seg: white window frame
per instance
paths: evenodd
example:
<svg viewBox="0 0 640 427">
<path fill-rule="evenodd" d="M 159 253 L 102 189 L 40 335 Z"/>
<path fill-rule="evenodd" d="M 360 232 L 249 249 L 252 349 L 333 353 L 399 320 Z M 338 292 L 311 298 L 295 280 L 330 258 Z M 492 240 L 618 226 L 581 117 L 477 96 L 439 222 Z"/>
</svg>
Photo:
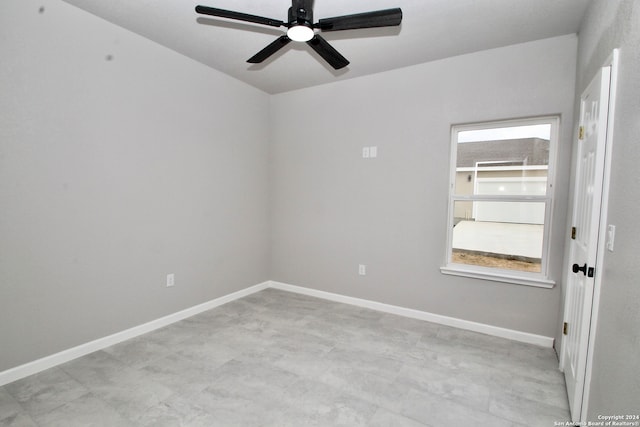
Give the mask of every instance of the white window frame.
<svg viewBox="0 0 640 427">
<path fill-rule="evenodd" d="M 550 288 L 555 287 L 555 281 L 549 277 L 549 265 L 550 238 L 552 227 L 552 215 L 554 204 L 555 176 L 555 168 L 558 145 L 560 117 L 555 116 L 536 117 L 476 123 L 452 125 L 451 132 L 450 177 L 448 216 L 447 240 L 444 266 L 441 267 L 441 272 L 445 274 L 475 278 L 522 285 Z M 547 194 L 543 196 L 514 196 L 494 195 L 490 196 L 476 195 L 457 195 L 455 192 L 458 139 L 458 133 L 463 131 L 491 129 L 496 128 L 533 125 L 537 124 L 550 124 L 551 128 L 549 148 L 549 161 L 547 173 Z M 468 201 L 545 202 L 545 209 L 541 267 L 541 271 L 536 273 L 479 266 L 452 262 L 452 250 L 454 219 L 454 205 L 456 201 Z"/>
</svg>

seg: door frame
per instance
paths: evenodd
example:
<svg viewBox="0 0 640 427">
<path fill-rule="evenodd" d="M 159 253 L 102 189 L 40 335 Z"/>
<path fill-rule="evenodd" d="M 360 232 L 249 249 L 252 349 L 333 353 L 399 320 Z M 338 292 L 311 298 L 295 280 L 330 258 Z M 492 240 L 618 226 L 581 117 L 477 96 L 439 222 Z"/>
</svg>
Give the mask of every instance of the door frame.
<svg viewBox="0 0 640 427">
<path fill-rule="evenodd" d="M 611 67 L 610 72 L 609 105 L 605 143 L 605 153 L 601 201 L 598 237 L 596 249 L 596 258 L 593 294 L 591 307 L 586 307 L 585 314 L 590 313 L 590 325 L 587 348 L 587 354 L 581 356 L 586 358 L 585 373 L 582 394 L 581 408 L 578 421 L 584 421 L 587 417 L 593 362 L 593 356 L 597 331 L 602 281 L 602 273 L 604 269 L 604 262 L 607 234 L 607 218 L 609 198 L 614 123 L 617 87 L 617 74 L 619 58 L 619 49 L 615 48 L 601 67 Z M 560 370 L 564 371 L 565 338 L 561 339 L 560 364 Z M 563 304 L 566 308 L 567 301 L 565 297 Z M 565 276 L 565 279 L 572 273 L 568 272 Z M 562 321 L 564 321 L 564 307 Z M 573 140 L 578 140 L 576 135 Z"/>
</svg>

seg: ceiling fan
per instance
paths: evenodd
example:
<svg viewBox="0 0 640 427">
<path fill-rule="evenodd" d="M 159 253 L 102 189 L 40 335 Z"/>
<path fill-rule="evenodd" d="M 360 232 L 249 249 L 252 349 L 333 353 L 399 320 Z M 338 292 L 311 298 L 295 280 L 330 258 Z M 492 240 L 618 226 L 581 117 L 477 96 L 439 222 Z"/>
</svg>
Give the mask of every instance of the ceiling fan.
<svg viewBox="0 0 640 427">
<path fill-rule="evenodd" d="M 200 14 L 214 16 L 276 27 L 287 27 L 287 32 L 249 59 L 248 63 L 261 63 L 286 45 L 291 41 L 305 42 L 335 69 L 340 69 L 348 65 L 349 61 L 345 58 L 322 37 L 315 30 L 325 32 L 377 27 L 398 26 L 402 20 L 402 12 L 401 8 L 395 8 L 321 19 L 317 23 L 313 24 L 313 0 L 292 0 L 292 5 L 288 10 L 288 22 L 279 20 L 227 10 L 198 5 L 194 10 Z"/>
</svg>

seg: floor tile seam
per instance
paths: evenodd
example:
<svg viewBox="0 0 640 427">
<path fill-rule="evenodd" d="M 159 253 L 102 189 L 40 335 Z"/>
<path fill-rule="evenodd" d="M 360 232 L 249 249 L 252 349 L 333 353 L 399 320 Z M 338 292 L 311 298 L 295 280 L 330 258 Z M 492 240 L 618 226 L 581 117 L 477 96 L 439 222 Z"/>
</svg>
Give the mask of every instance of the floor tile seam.
<svg viewBox="0 0 640 427">
<path fill-rule="evenodd" d="M 516 352 L 536 352 L 540 354 L 545 354 L 553 355 L 557 361 L 559 360 L 558 353 L 554 347 L 543 347 L 533 344 L 522 342 L 513 342 L 509 349 L 509 353 Z"/>
<path fill-rule="evenodd" d="M 422 349 L 426 350 L 445 356 L 451 356 L 451 354 L 443 349 L 439 348 L 432 348 L 423 344 L 422 346 L 417 346 L 416 349 L 418 351 Z M 484 366 L 484 367 L 493 371 L 497 371 L 499 372 L 504 369 L 499 369 L 489 362 L 485 362 L 486 359 L 482 358 L 475 358 L 479 360 L 473 360 L 473 363 Z M 514 366 L 514 371 L 509 370 L 510 373 L 514 374 L 521 375 L 521 373 L 517 372 L 517 367 Z M 537 377 L 530 376 L 530 378 L 536 379 Z M 474 348 L 478 347 L 471 347 Z"/>
<path fill-rule="evenodd" d="M 88 389 L 89 389 L 87 385 L 85 385 L 83 381 L 81 381 L 71 372 L 66 369 L 65 370 L 65 366 L 69 364 L 84 358 L 89 355 L 81 357 L 65 363 L 65 364 L 58 366 L 57 368 L 61 370 L 67 375 L 75 381 L 82 385 L 84 387 Z"/>
<path fill-rule="evenodd" d="M 142 362 L 129 362 L 123 359 L 112 353 L 105 351 L 107 353 L 111 355 L 115 359 L 127 367 L 134 369 L 139 371 L 142 367 L 147 366 L 149 363 L 157 361 L 166 357 L 172 354 L 176 354 L 172 350 L 168 350 L 167 352 L 147 359 Z M 140 364 L 144 362 L 144 365 Z"/>
<path fill-rule="evenodd" d="M 47 427 L 40 423 L 31 415 L 27 413 L 24 414 L 31 420 L 36 427 Z"/>
<path fill-rule="evenodd" d="M 255 367 L 269 368 L 273 372 L 283 372 L 293 375 L 291 381 L 286 383 L 286 386 L 289 386 L 299 379 L 300 375 L 287 369 L 273 363 L 269 361 L 265 362 L 249 361 L 239 359 L 236 357 L 224 363 L 214 370 L 221 369 L 225 365 L 234 361 L 240 364 L 248 365 L 252 365 Z"/>
<path fill-rule="evenodd" d="M 355 396 L 360 399 L 389 411 L 396 412 L 396 406 L 393 404 L 388 404 L 380 403 L 380 401 L 374 401 L 370 400 L 366 397 L 362 396 L 364 397 Z M 383 382 L 388 384 L 390 390 L 396 385 L 399 384 L 397 376 L 391 381 L 385 378 L 367 371 L 360 371 L 365 375 L 370 375 L 375 377 Z M 406 397 L 409 392 L 409 387 L 402 394 L 398 396 L 401 400 Z"/>
<path fill-rule="evenodd" d="M 93 392 L 85 386 L 81 384 L 86 391 L 85 393 L 77 397 L 62 403 L 46 411 L 41 413 L 33 412 L 29 410 L 26 410 L 26 414 L 30 416 L 35 423 L 40 427 L 40 422 L 37 422 L 37 418 L 46 416 L 54 412 L 67 405 L 77 401 L 86 397 L 93 394 Z"/>
<path fill-rule="evenodd" d="M 535 375 L 519 371 L 517 367 L 514 366 L 512 370 L 511 368 L 504 370 L 511 376 L 518 376 L 524 379 L 532 380 L 537 381 L 542 381 L 539 376 L 535 376 Z M 549 381 L 547 384 L 554 387 L 559 386 L 564 386 L 564 376 L 560 376 L 558 382 L 553 382 Z M 550 369 L 539 369 L 543 372 L 547 372 L 551 370 Z M 556 371 L 562 374 L 560 370 Z M 558 368 L 553 368 L 556 369 Z"/>
<path fill-rule="evenodd" d="M 311 379 L 311 380 L 328 388 L 334 391 L 331 396 L 338 396 L 345 397 L 352 400 L 371 407 L 372 409 L 370 413 L 365 417 L 367 424 L 373 417 L 377 411 L 380 407 L 377 403 L 371 402 L 360 396 L 358 396 L 333 385 L 325 383 L 315 379 Z M 313 393 L 313 390 L 308 390 L 299 396 L 302 397 Z M 291 406 L 291 402 L 287 404 L 287 408 L 297 409 L 297 406 Z M 335 402 L 332 402 L 331 407 L 336 407 Z M 315 402 L 317 399 L 310 399 Z M 305 379 L 301 378 L 300 380 L 304 381 Z"/>
<path fill-rule="evenodd" d="M 420 386 L 416 387 L 409 382 L 405 382 L 404 385 L 409 388 L 407 394 L 412 390 L 413 390 L 419 393 L 424 393 L 462 405 L 467 407 L 473 410 L 490 414 L 489 410 L 491 401 L 490 397 L 491 389 L 488 387 L 484 387 L 488 389 L 489 393 L 486 400 L 486 405 L 482 405 L 482 407 L 474 406 L 465 403 L 465 399 L 459 398 L 455 396 L 450 397 L 448 396 L 432 392 L 421 387 Z"/>
<path fill-rule="evenodd" d="M 185 336 L 185 337 L 181 339 L 176 341 L 172 341 L 172 344 L 175 345 L 180 345 L 190 338 L 190 336 Z M 154 337 L 155 338 L 150 338 L 150 342 L 151 341 L 155 343 L 158 343 L 158 341 L 162 341 Z"/>
<path fill-rule="evenodd" d="M 479 350 L 496 354 L 507 357 L 509 356 L 509 351 L 507 348 L 503 351 L 498 347 L 489 345 L 489 346 L 469 342 L 455 338 L 453 339 L 445 338 L 447 337 L 436 336 L 436 338 L 442 341 L 449 342 L 455 345 L 457 345 L 474 350 Z"/>
<path fill-rule="evenodd" d="M 24 410 L 24 409 L 21 410 L 14 413 L 7 413 L 7 415 L 4 415 L 0 414 L 0 422 L 10 418 L 10 417 L 14 417 L 19 414 L 23 413 L 27 413 Z"/>
<path fill-rule="evenodd" d="M 494 417 L 504 421 L 508 423 L 514 424 L 518 426 L 522 425 L 519 421 L 507 418 L 500 415 L 489 412 L 490 417 Z M 533 426 L 529 425 L 525 427 L 531 427 Z"/>
<path fill-rule="evenodd" d="M 136 368 L 140 373 L 144 375 L 148 375 L 147 371 L 144 369 L 150 367 L 151 363 L 156 363 L 168 357 L 173 356 L 179 359 L 181 364 L 187 364 L 191 368 L 206 370 L 208 368 L 209 364 L 199 362 L 181 354 L 176 351 L 172 351 L 171 353 L 167 354 L 162 357 L 149 362 L 148 364 Z M 215 369 L 219 366 L 227 362 L 228 360 L 220 364 L 217 366 L 211 368 Z"/>
<path fill-rule="evenodd" d="M 426 427 L 437 427 L 430 424 L 427 424 L 422 421 L 415 418 L 409 415 L 405 414 L 402 413 L 395 410 L 388 409 L 383 407 L 379 407 L 382 409 L 395 415 L 412 420 L 413 421 L 421 426 Z"/>
<path fill-rule="evenodd" d="M 66 369 L 65 366 L 85 358 L 91 354 L 101 352 L 105 353 L 109 358 L 112 358 L 123 366 L 119 368 L 125 368 L 137 371 L 137 369 L 131 367 L 125 364 L 119 360 L 115 359 L 115 357 L 108 353 L 103 350 L 99 350 L 79 358 L 75 359 L 57 367 L 59 369 L 63 371 L 67 375 L 82 386 L 89 391 L 93 392 L 94 390 L 86 381 L 73 374 L 71 371 Z M 106 377 L 111 383 L 113 374 L 109 373 Z M 93 372 L 90 372 L 90 379 L 94 379 Z M 102 380 L 103 378 L 101 377 L 98 379 Z"/>
<path fill-rule="evenodd" d="M 502 374 L 505 374 L 505 369 L 501 367 L 497 366 L 486 359 L 474 360 L 469 360 L 463 356 L 460 366 L 452 371 L 457 374 L 463 374 L 468 373 L 472 375 L 480 376 L 487 380 L 490 380 Z M 526 376 L 519 372 L 506 371 L 506 374 L 511 377 L 516 376 Z M 441 352 L 436 352 L 445 356 L 451 356 Z M 477 370 L 481 370 L 482 374 L 477 374 Z M 440 366 L 446 368 L 445 364 Z M 529 377 L 535 379 L 535 377 Z"/>
<path fill-rule="evenodd" d="M 101 396 L 100 393 L 94 393 L 94 397 L 102 401 L 106 405 L 113 410 L 120 416 L 124 419 L 133 423 L 133 425 L 137 425 L 138 420 L 150 409 L 160 403 L 164 400 L 177 395 L 177 392 L 171 388 L 162 384 L 160 384 L 154 380 L 153 383 L 159 385 L 171 391 L 171 393 L 163 399 L 156 396 L 155 402 L 143 407 L 141 411 L 136 411 L 135 419 L 129 414 L 120 410 L 118 405 L 111 404 L 110 401 Z"/>
<path fill-rule="evenodd" d="M 567 402 L 567 407 L 562 407 L 543 401 L 535 399 L 522 398 L 522 396 L 518 396 L 520 397 L 524 400 L 531 403 L 531 406 L 542 407 L 540 406 L 550 409 L 569 413 L 570 409 Z M 493 397 L 490 397 L 489 404 L 490 406 L 493 401 L 494 401 Z"/>
<path fill-rule="evenodd" d="M 200 404 L 195 404 L 194 401 L 195 397 L 202 394 L 202 392 L 212 385 L 208 383 L 203 386 L 197 390 L 190 390 L 186 392 L 177 392 L 173 393 L 165 398 L 156 403 L 156 405 L 164 402 L 169 399 L 174 398 L 179 399 L 183 399 L 190 402 L 190 404 L 194 404 L 202 409 Z"/>
<path fill-rule="evenodd" d="M 490 378 L 481 378 L 481 376 L 473 372 L 458 370 L 442 365 L 438 365 L 436 369 L 439 372 L 447 376 L 447 378 L 460 378 L 464 379 L 472 376 L 473 383 L 477 385 L 483 386 L 487 388 L 491 388 Z M 428 369 L 429 367 L 422 364 L 420 365 L 407 363 L 406 365 L 407 369 Z M 402 369 L 399 374 L 402 373 Z"/>
<path fill-rule="evenodd" d="M 418 347 L 422 346 L 427 347 L 430 343 L 430 341 L 433 341 L 448 345 L 453 349 L 459 349 L 482 350 L 487 351 L 487 349 L 480 348 L 459 340 L 460 339 L 442 337 L 438 335 L 434 336 L 429 334 L 429 335 L 422 334 L 420 338 L 416 344 Z"/>
<path fill-rule="evenodd" d="M 335 345 L 333 346 L 327 350 L 322 350 L 318 355 L 320 360 L 332 360 L 328 358 L 329 354 L 337 348 Z"/>
<path fill-rule="evenodd" d="M 331 396 L 339 396 L 346 397 L 355 401 L 358 401 L 373 407 L 375 409 L 370 415 L 367 420 L 369 421 L 375 414 L 379 408 L 383 408 L 377 402 L 373 402 L 364 397 L 355 394 L 349 391 L 342 388 L 329 383 L 325 382 L 318 378 L 299 378 L 298 381 L 311 381 L 317 383 L 334 391 Z M 308 390 L 299 396 L 302 396 L 313 393 L 313 390 Z"/>
<path fill-rule="evenodd" d="M 524 380 L 529 380 L 542 386 L 549 387 L 560 387 L 565 389 L 564 379 L 560 382 L 554 382 L 548 381 L 527 373 L 521 372 L 518 373 L 507 371 L 506 372 L 498 369 L 494 369 L 495 373 L 492 374 L 492 378 L 495 378 L 497 374 L 499 376 L 500 374 L 507 375 L 510 377 L 519 377 Z"/>
<path fill-rule="evenodd" d="M 167 326 L 168 327 L 174 326 L 189 330 L 197 328 L 203 326 L 211 326 L 211 324 L 215 324 L 220 326 L 224 326 L 233 322 L 237 321 L 241 316 L 232 316 L 226 315 L 230 319 L 223 320 L 218 317 L 206 316 L 207 312 L 204 312 L 205 316 L 201 313 L 186 318 Z M 218 306 L 214 308 L 210 309 L 210 311 L 218 310 Z"/>
<path fill-rule="evenodd" d="M 444 399 L 448 401 L 465 407 L 475 412 L 478 412 L 491 418 L 497 418 L 506 422 L 513 424 L 518 424 L 518 422 L 493 413 L 489 411 L 489 405 L 487 410 L 478 409 L 477 407 L 471 406 L 466 404 L 460 400 L 456 399 L 452 399 L 445 396 L 442 396 L 426 390 L 420 389 L 413 389 L 421 394 L 429 395 L 439 399 Z"/>
<path fill-rule="evenodd" d="M 7 389 L 7 391 L 21 407 L 23 411 L 33 418 L 35 416 L 48 413 L 54 410 L 58 409 L 63 406 L 70 402 L 74 401 L 83 397 L 92 392 L 92 390 L 84 384 L 78 381 L 72 376 L 58 367 L 50 369 L 59 369 L 71 379 L 80 386 L 84 389 L 84 393 L 77 397 L 67 401 L 60 403 L 60 404 L 41 413 L 39 413 L 28 408 L 24 403 L 29 400 L 22 402 L 16 397 L 12 395 Z"/>
<path fill-rule="evenodd" d="M 375 376 L 379 379 L 381 379 L 385 381 L 389 381 L 393 382 L 397 378 L 399 374 L 402 369 L 402 366 L 399 367 L 398 371 L 392 374 L 392 378 L 388 378 L 374 373 L 366 369 L 362 369 L 358 366 L 356 366 L 351 368 L 363 374 Z M 402 363 L 404 365 L 403 360 L 398 359 L 394 358 L 387 354 L 374 354 L 379 357 Z M 337 360 L 328 358 L 329 353 L 325 353 L 325 357 L 328 362 L 334 362 Z M 358 350 L 357 348 L 353 348 L 354 352 Z M 349 348 L 346 349 L 349 350 Z"/>
<path fill-rule="evenodd" d="M 322 337 L 316 334 L 314 334 L 305 329 L 303 331 L 301 328 L 300 333 L 297 337 L 301 335 L 305 338 L 309 340 L 309 342 L 315 344 L 323 346 L 329 346 L 333 348 L 339 343 L 333 338 Z M 289 337 L 290 335 L 287 330 L 282 330 L 281 333 L 284 338 Z"/>
<path fill-rule="evenodd" d="M 391 384 L 393 385 L 396 381 L 397 382 L 403 367 L 405 366 L 406 362 L 402 360 L 400 360 L 398 361 L 402 363 L 401 364 L 397 370 L 397 372 L 393 373 L 392 376 Z"/>
<path fill-rule="evenodd" d="M 337 346 L 330 351 L 324 354 L 328 361 L 347 362 L 344 358 L 341 359 L 338 355 L 342 352 L 347 356 L 354 353 L 366 353 L 366 357 L 380 359 L 378 360 L 365 360 L 363 363 L 367 364 L 378 363 L 381 359 L 389 363 L 396 363 L 400 365 L 394 375 L 397 375 L 406 361 L 402 358 L 396 357 L 392 354 L 386 353 L 377 353 L 355 348 L 348 348 Z"/>
<path fill-rule="evenodd" d="M 367 415 L 365 418 L 365 425 L 369 425 L 371 421 L 375 415 L 378 411 L 380 407 L 379 405 L 374 403 L 375 404 L 371 404 L 372 409 L 371 410 Z M 360 400 L 366 403 L 370 403 L 371 402 L 367 402 L 360 398 L 357 398 Z"/>
<path fill-rule="evenodd" d="M 494 347 L 503 348 L 507 351 L 511 350 L 511 347 L 522 345 L 530 345 L 542 349 L 543 347 L 518 341 L 512 339 L 466 329 L 454 326 L 440 325 L 441 327 L 437 332 L 436 336 L 441 339 L 454 339 L 469 345 L 483 348 L 487 345 Z M 448 334 L 453 336 L 447 337 Z"/>
<path fill-rule="evenodd" d="M 5 386 L 1 386 L 5 389 L 6 392 L 21 409 L 24 412 L 28 411 L 27 410 L 21 401 L 9 391 L 11 390 Z M 13 384 L 16 383 L 22 380 L 17 380 L 9 384 Z M 1 421 L 9 417 L 10 416 L 8 416 L 4 418 L 0 418 L 0 422 Z"/>
<path fill-rule="evenodd" d="M 397 380 L 400 373 L 400 369 L 399 371 L 395 373 L 391 373 L 391 375 L 387 376 L 372 372 L 370 370 L 362 369 L 358 369 L 358 371 L 362 374 L 366 375 L 370 375 L 377 378 L 377 379 L 385 382 L 390 384 L 390 385 L 394 384 Z"/>
<path fill-rule="evenodd" d="M 172 391 L 172 393 L 166 397 L 157 401 L 153 406 L 160 404 L 171 398 L 183 398 L 189 395 L 195 395 L 199 394 L 209 386 L 209 383 L 207 383 L 198 387 L 194 387 L 189 393 L 183 393 L 177 390 L 175 390 L 173 385 L 160 381 L 154 381 L 158 384 Z"/>
<path fill-rule="evenodd" d="M 4 421 L 12 417 L 13 417 L 14 421 L 17 417 L 21 416 L 25 416 L 37 427 L 46 427 L 39 423 L 34 419 L 32 415 L 25 411 L 23 411 L 12 415 L 5 418 L 0 419 L 0 422 Z"/>
<path fill-rule="evenodd" d="M 155 330 L 139 336 L 148 342 L 152 344 L 158 345 L 167 349 L 172 350 L 168 343 L 170 343 L 173 345 L 180 344 L 184 341 L 190 338 L 191 335 L 186 334 L 183 330 L 178 331 L 168 332 L 164 332 L 172 337 L 169 342 L 166 337 L 163 337 L 159 334 L 154 335 Z"/>
<path fill-rule="evenodd" d="M 548 402 L 530 398 L 524 396 L 520 394 L 508 393 L 508 392 L 503 394 L 508 397 L 509 395 L 514 396 L 520 400 L 525 401 L 532 406 L 540 406 L 549 407 L 553 409 L 557 409 L 561 411 L 569 411 L 569 405 L 567 400 L 566 406 L 559 406 Z M 497 401 L 497 397 L 493 392 L 489 399 L 489 405 L 493 401 Z"/>
<path fill-rule="evenodd" d="M 486 343 L 493 345 L 508 347 L 512 347 L 516 344 L 526 344 L 521 342 L 506 338 L 477 331 L 465 329 L 453 326 L 449 326 L 443 325 L 446 326 L 438 330 L 437 335 L 441 338 L 448 338 L 446 335 L 453 335 L 449 338 L 453 338 L 468 341 L 471 343 L 475 342 Z"/>
<path fill-rule="evenodd" d="M 210 360 L 205 361 L 197 357 L 197 354 L 190 351 L 184 351 L 184 348 L 179 348 L 159 359 L 154 360 L 155 363 L 172 356 L 178 359 L 183 363 L 187 363 L 192 367 L 206 370 L 210 367 L 216 369 L 220 366 L 235 358 L 243 352 L 226 343 L 222 340 L 215 345 L 224 346 L 224 351 L 230 350 L 233 354 L 233 356 L 225 354 L 224 359 L 228 359 L 221 363 L 212 364 Z M 150 365 L 146 365 L 138 369 L 143 369 Z"/>
<path fill-rule="evenodd" d="M 0 418 L 0 421 L 3 421 L 13 416 L 19 415 L 20 414 L 24 414 L 29 415 L 27 409 L 16 399 L 11 395 L 9 394 L 10 396 L 20 408 L 20 410 L 14 414 L 7 415 L 6 417 Z M 9 393 L 8 390 L 7 393 Z"/>
<path fill-rule="evenodd" d="M 80 399 L 88 394 L 92 394 L 94 398 L 101 400 L 105 404 L 116 411 L 119 414 L 125 418 L 128 419 L 127 415 L 119 411 L 118 408 L 113 405 L 109 404 L 109 401 L 103 398 L 104 393 L 101 393 L 96 387 L 92 387 L 66 370 L 62 367 L 60 367 L 66 374 L 88 391 L 88 392 L 74 400 Z M 153 383 L 161 386 L 172 391 L 171 395 L 176 393 L 169 387 L 159 383 L 153 379 Z M 137 369 L 126 366 L 127 368 L 135 370 L 139 375 L 145 375 Z M 109 375 L 109 382 L 111 382 L 111 375 Z"/>
<path fill-rule="evenodd" d="M 252 399 L 249 395 L 244 394 L 244 392 L 249 391 L 254 392 L 262 390 L 250 387 L 243 386 L 243 393 L 234 392 L 230 395 L 225 397 L 247 401 L 251 401 L 253 405 L 258 405 L 264 408 L 286 407 L 287 409 L 291 408 L 295 409 L 296 407 L 287 402 L 283 402 L 281 395 L 283 393 L 273 394 L 268 394 L 264 396 L 259 400 Z M 208 385 L 201 392 L 185 394 L 186 395 L 176 395 L 188 400 L 190 404 L 196 406 L 199 410 L 208 415 L 216 415 L 216 410 L 225 409 L 224 405 L 218 408 L 215 404 L 215 398 L 213 401 L 212 399 L 213 405 L 207 405 L 208 400 L 196 400 L 199 399 L 204 399 L 201 394 L 208 391 L 214 393 L 218 390 L 212 385 Z M 186 399 L 189 395 L 190 399 Z M 160 403 L 159 401 L 156 405 Z"/>
<path fill-rule="evenodd" d="M 416 346 L 415 349 L 416 351 L 425 350 L 432 352 L 445 357 L 451 357 L 458 354 L 453 347 L 450 352 L 445 349 L 439 348 L 434 348 L 426 346 Z M 481 357 L 477 357 L 474 355 L 471 356 L 475 359 L 470 361 L 470 363 L 475 363 L 489 369 L 493 370 L 498 369 L 489 362 L 485 362 L 486 359 Z M 467 360 L 469 355 L 464 353 L 461 357 L 465 360 Z M 426 359 L 418 359 L 421 360 L 428 360 Z"/>
<path fill-rule="evenodd" d="M 97 395 L 96 397 L 103 401 L 103 403 L 112 409 L 124 419 L 131 422 L 134 426 L 138 424 L 141 418 L 152 408 L 164 403 L 168 399 L 179 396 L 179 394 L 166 385 L 165 387 L 172 390 L 171 394 L 164 398 L 158 400 L 142 410 L 138 412 L 134 418 L 128 414 L 122 412 L 114 405 L 110 404 L 107 400 L 100 398 Z"/>
<path fill-rule="evenodd" d="M 491 416 L 499 418 L 508 422 L 511 423 L 518 425 L 518 426 L 523 424 L 519 420 L 508 418 L 505 416 L 498 414 L 494 412 L 491 411 L 489 412 Z M 567 410 L 567 416 L 569 416 L 568 409 Z M 531 426 L 531 424 L 527 424 L 527 426 Z M 564 421 L 564 419 L 560 420 L 557 421 Z"/>
</svg>

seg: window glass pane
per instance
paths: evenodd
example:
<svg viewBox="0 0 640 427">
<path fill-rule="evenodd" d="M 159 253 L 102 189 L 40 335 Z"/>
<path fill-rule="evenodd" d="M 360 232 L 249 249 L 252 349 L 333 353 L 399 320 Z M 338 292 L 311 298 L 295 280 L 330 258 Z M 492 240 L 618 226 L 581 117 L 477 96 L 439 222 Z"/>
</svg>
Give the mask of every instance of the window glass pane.
<svg viewBox="0 0 640 427">
<path fill-rule="evenodd" d="M 541 263 L 543 243 L 545 202 L 503 202 L 455 201 L 454 206 L 454 226 L 452 240 L 452 262 L 480 266 L 531 272 L 541 272 Z"/>
<path fill-rule="evenodd" d="M 507 127 L 457 132 L 455 194 L 460 195 L 529 195 L 546 196 L 549 161 L 549 152 L 551 124 Z"/>
</svg>

